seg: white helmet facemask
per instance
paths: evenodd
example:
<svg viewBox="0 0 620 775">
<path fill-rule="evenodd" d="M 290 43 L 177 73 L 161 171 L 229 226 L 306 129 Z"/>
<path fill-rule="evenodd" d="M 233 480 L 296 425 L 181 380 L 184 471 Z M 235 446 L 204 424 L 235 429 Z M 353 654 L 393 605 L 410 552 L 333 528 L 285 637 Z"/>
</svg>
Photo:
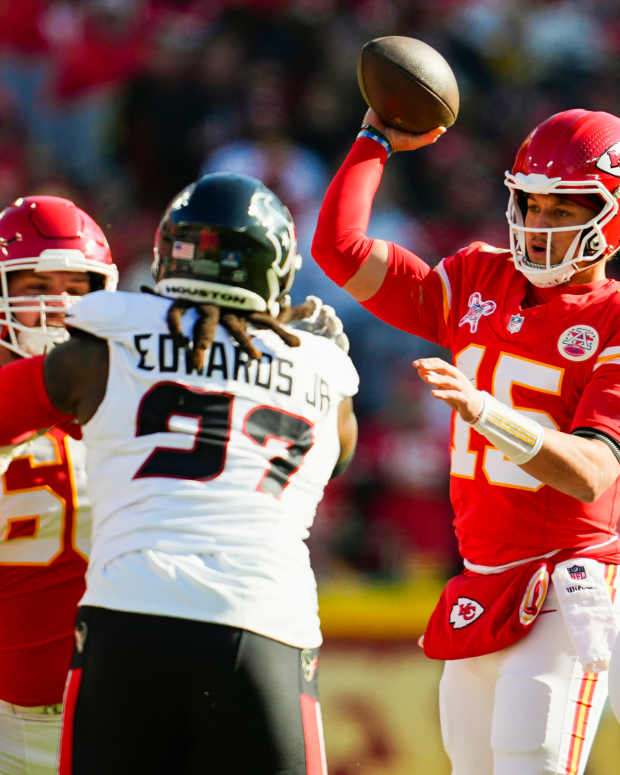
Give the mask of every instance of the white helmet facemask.
<svg viewBox="0 0 620 775">
<path fill-rule="evenodd" d="M 0 298 L 0 330 L 4 330 L 2 345 L 13 352 L 22 357 L 44 354 L 60 343 L 68 340 L 69 334 L 62 322 L 59 312 L 64 312 L 78 300 L 80 296 L 70 296 L 43 295 L 39 296 L 8 297 Z M 31 326 L 20 322 L 19 316 L 24 313 L 37 313 L 38 325 Z"/>
<path fill-rule="evenodd" d="M 525 275 L 532 284 L 538 287 L 550 287 L 567 282 L 585 263 L 590 264 L 599 260 L 604 254 L 608 244 L 602 229 L 618 212 L 618 202 L 604 185 L 596 181 L 564 181 L 560 178 L 549 178 L 544 175 L 506 172 L 505 183 L 510 192 L 506 217 L 509 225 L 510 247 L 516 268 Z M 518 200 L 528 194 L 584 195 L 593 194 L 599 195 L 603 202 L 601 211 L 593 213 L 592 218 L 580 225 L 543 228 L 525 226 L 524 213 Z M 527 257 L 526 233 L 546 234 L 546 259 L 544 264 L 535 263 Z M 560 262 L 552 264 L 551 257 L 552 238 L 556 232 L 577 232 Z"/>
<path fill-rule="evenodd" d="M 68 271 L 95 273 L 104 276 L 104 287 L 112 291 L 116 288 L 118 273 L 115 265 L 95 264 L 85 258 L 80 250 L 59 250 L 49 249 L 39 257 L 0 261 L 0 345 L 22 357 L 44 354 L 57 344 L 68 339 L 69 335 L 62 322 L 62 317 L 59 313 L 64 312 L 78 300 L 80 296 L 56 295 L 46 294 L 27 296 L 9 296 L 9 273 L 24 270 L 45 272 Z M 19 316 L 24 313 L 36 313 L 38 322 L 33 326 L 22 323 Z"/>
</svg>

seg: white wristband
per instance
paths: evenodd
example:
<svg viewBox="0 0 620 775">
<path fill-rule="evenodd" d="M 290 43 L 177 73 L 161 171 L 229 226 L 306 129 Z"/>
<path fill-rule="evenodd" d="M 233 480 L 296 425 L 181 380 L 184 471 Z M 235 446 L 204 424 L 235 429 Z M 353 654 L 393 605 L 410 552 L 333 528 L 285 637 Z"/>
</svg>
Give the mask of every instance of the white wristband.
<svg viewBox="0 0 620 775">
<path fill-rule="evenodd" d="M 483 401 L 482 412 L 475 422 L 471 424 L 474 429 L 484 436 L 500 451 L 515 464 L 520 465 L 529 461 L 536 455 L 541 448 L 544 436 L 544 429 L 539 423 L 523 414 L 507 406 L 485 391 L 480 391 Z"/>
</svg>

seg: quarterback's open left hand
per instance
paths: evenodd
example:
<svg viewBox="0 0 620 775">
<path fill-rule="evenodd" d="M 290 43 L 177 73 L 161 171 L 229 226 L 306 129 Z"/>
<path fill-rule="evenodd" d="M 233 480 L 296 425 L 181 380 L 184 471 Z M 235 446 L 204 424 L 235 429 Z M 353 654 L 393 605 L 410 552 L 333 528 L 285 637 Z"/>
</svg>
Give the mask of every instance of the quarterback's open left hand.
<svg viewBox="0 0 620 775">
<path fill-rule="evenodd" d="M 344 332 L 342 322 L 332 306 L 324 304 L 320 298 L 314 295 L 310 295 L 306 297 L 305 303 L 311 305 L 311 313 L 303 319 L 295 321 L 290 324 L 293 328 L 304 330 L 319 336 L 322 336 L 332 341 L 346 353 L 349 353 L 349 341 L 347 336 Z"/>
<path fill-rule="evenodd" d="M 466 422 L 473 423 L 480 416 L 483 406 L 482 394 L 474 386 L 464 373 L 455 366 L 438 357 L 426 357 L 413 361 L 413 365 L 417 370 L 419 377 L 432 388 L 431 392 L 434 397 L 442 400 L 461 415 Z"/>
</svg>

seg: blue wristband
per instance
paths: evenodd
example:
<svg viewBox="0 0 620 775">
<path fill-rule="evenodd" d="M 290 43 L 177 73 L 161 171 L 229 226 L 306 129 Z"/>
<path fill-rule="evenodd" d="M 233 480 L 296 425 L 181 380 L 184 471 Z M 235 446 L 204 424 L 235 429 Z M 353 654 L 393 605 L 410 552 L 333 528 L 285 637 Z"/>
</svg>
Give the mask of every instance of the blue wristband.
<svg viewBox="0 0 620 775">
<path fill-rule="evenodd" d="M 374 140 L 382 145 L 386 151 L 388 159 L 392 153 L 392 147 L 387 137 L 374 127 L 365 123 L 361 128 L 356 139 L 364 137 Z"/>
</svg>

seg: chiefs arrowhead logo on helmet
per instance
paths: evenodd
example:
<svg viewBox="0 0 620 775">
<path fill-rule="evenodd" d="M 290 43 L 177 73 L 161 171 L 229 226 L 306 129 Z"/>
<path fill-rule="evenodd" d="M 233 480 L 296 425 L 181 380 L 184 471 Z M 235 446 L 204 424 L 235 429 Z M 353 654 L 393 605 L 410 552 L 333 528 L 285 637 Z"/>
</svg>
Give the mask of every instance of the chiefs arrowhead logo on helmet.
<svg viewBox="0 0 620 775">
<path fill-rule="evenodd" d="M 620 140 L 606 150 L 599 158 L 596 163 L 597 168 L 609 174 L 620 177 Z"/>
</svg>

